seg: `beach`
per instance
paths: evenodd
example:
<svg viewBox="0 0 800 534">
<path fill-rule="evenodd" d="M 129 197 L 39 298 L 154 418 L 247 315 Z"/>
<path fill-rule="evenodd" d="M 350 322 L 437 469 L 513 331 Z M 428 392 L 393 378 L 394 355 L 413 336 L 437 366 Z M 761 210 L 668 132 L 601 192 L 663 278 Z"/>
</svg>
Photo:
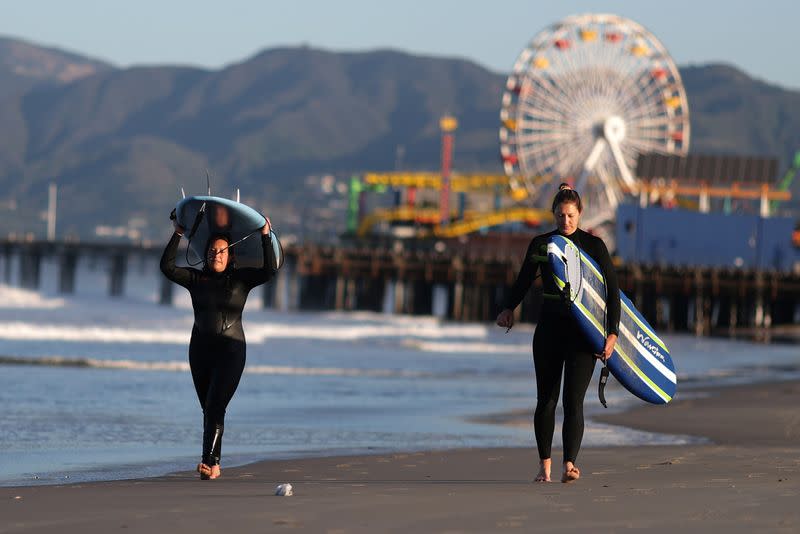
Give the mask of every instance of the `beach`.
<svg viewBox="0 0 800 534">
<path fill-rule="evenodd" d="M 490 448 L 268 461 L 223 470 L 222 479 L 200 482 L 192 471 L 146 479 L 53 486 L 0 488 L 0 532 L 104 532 L 124 530 L 134 532 L 279 532 L 285 530 L 317 532 L 496 532 L 545 530 L 562 532 L 615 531 L 644 528 L 651 532 L 704 532 L 723 529 L 729 532 L 797 532 L 800 527 L 800 410 L 800 380 L 710 389 L 666 406 L 642 406 L 624 413 L 598 417 L 608 423 L 706 438 L 706 442 L 687 445 L 583 448 L 578 460 L 583 475 L 576 483 L 532 483 L 537 464 L 536 448 Z M 295 495 L 287 497 L 274 496 L 275 485 L 291 482 Z"/>
<path fill-rule="evenodd" d="M 657 531 L 797 531 L 800 526 L 797 507 L 800 454 L 797 408 L 800 390 L 797 346 L 678 335 L 665 335 L 678 367 L 679 392 L 668 406 L 645 405 L 612 381 L 605 392 L 611 408 L 605 411 L 596 399 L 596 379 L 586 396 L 587 425 L 578 464 L 584 475 L 574 484 L 532 484 L 538 466 L 531 419 L 536 392 L 530 349 L 533 325 L 518 325 L 509 333 L 490 324 L 450 323 L 431 318 L 369 313 L 290 313 L 261 309 L 256 301 L 247 311 L 248 363 L 242 382 L 227 414 L 222 479 L 200 482 L 195 472 L 201 426 L 185 353 L 193 317 L 187 301 L 169 309 L 150 299 L 112 300 L 85 292 L 69 297 L 0 286 L 0 365 L 5 382 L 0 391 L 4 427 L 0 441 L 0 532 L 206 532 L 297 531 L 320 532 L 483 532 L 547 530 L 566 531 L 646 529 Z M 292 483 L 293 497 L 274 496 L 276 485 Z M 554 461 L 560 462 L 560 426 L 554 438 Z"/>
</svg>

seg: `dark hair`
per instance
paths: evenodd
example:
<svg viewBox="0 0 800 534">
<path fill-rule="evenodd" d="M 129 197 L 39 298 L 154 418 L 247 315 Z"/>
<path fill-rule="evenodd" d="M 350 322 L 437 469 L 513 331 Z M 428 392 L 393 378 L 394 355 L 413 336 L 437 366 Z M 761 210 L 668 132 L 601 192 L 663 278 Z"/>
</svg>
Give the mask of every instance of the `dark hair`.
<svg viewBox="0 0 800 534">
<path fill-rule="evenodd" d="M 224 241 L 228 244 L 228 261 L 226 269 L 234 267 L 235 260 L 234 249 L 230 245 L 233 239 L 228 234 L 220 233 L 215 233 L 210 236 L 205 245 L 203 263 L 206 268 L 208 264 L 208 253 L 213 242 L 220 239 Z"/>
<path fill-rule="evenodd" d="M 565 183 L 561 183 L 559 186 L 559 190 L 553 200 L 551 212 L 554 212 L 559 204 L 564 203 L 574 203 L 580 213 L 583 209 L 581 199 L 577 191 L 573 190 L 569 184 Z"/>
</svg>

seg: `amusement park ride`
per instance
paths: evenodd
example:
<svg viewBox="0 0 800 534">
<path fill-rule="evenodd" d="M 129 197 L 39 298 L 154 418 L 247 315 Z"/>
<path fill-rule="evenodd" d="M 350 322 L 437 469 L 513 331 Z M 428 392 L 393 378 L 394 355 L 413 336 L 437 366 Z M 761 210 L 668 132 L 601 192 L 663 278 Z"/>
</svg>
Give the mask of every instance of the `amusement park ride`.
<svg viewBox="0 0 800 534">
<path fill-rule="evenodd" d="M 441 120 L 442 144 L 442 167 L 440 173 L 367 173 L 350 189 L 362 195 L 367 191 L 405 188 L 406 204 L 378 210 L 359 218 L 353 210 L 348 228 L 363 237 L 379 223 L 414 225 L 416 236 L 453 237 L 514 222 L 536 225 L 552 220 L 548 206 L 560 182 L 573 183 L 588 208 L 581 225 L 611 239 L 617 206 L 625 199 L 637 199 L 641 205 L 653 194 L 669 194 L 681 204 L 702 208 L 711 194 L 729 199 L 759 199 L 761 215 L 767 215 L 775 203 L 790 198 L 783 183 L 778 191 L 761 183 L 757 191 L 733 182 L 711 189 L 702 182 L 691 184 L 664 184 L 664 180 L 643 180 L 634 173 L 639 157 L 646 154 L 687 156 L 690 139 L 690 125 L 687 98 L 678 69 L 664 46 L 645 28 L 629 19 L 607 14 L 586 14 L 569 17 L 537 34 L 518 57 L 507 80 L 500 113 L 500 152 L 505 175 L 460 175 L 451 173 L 453 137 L 458 123 L 448 115 Z M 495 194 L 494 210 L 480 212 L 464 210 L 466 192 Z M 418 188 L 439 190 L 439 209 L 419 208 L 416 202 Z M 459 210 L 450 210 L 451 192 L 458 194 Z M 350 204 L 355 210 L 359 204 L 353 196 Z"/>
</svg>

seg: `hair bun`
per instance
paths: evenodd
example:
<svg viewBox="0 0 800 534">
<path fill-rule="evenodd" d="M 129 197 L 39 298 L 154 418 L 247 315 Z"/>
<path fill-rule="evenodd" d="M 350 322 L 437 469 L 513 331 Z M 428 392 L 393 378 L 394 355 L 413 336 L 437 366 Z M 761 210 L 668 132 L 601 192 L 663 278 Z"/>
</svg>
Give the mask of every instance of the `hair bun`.
<svg viewBox="0 0 800 534">
<path fill-rule="evenodd" d="M 567 183 L 561 183 L 559 186 L 559 191 L 566 190 L 572 190 L 572 187 Z"/>
</svg>

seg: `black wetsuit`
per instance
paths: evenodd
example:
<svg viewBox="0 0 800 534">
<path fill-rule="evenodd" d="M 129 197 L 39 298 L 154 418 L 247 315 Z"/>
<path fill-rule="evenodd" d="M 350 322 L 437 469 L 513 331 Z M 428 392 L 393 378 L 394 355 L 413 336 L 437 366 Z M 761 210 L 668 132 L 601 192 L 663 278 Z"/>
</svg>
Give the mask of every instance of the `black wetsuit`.
<svg viewBox="0 0 800 534">
<path fill-rule="evenodd" d="M 563 397 L 564 419 L 562 430 L 564 461 L 576 462 L 584 431 L 583 400 L 592 376 L 596 360 L 588 343 L 569 310 L 567 302 L 544 299 L 533 341 L 533 352 L 537 386 L 537 405 L 534 417 L 535 433 L 540 459 L 551 458 L 551 446 L 555 423 L 555 412 L 559 395 L 562 371 L 564 375 L 564 393 Z M 567 237 L 599 264 L 604 275 L 607 289 L 606 334 L 617 334 L 620 314 L 619 288 L 615 270 L 604 242 L 599 238 L 579 229 Z M 550 237 L 559 232 L 553 231 L 535 237 L 530 243 L 517 278 L 506 300 L 505 307 L 512 310 L 522 301 L 536 276 L 537 270 L 541 268 L 544 294 L 559 294 L 549 263 L 540 263 L 533 257 L 547 255 L 543 251 Z"/>
<path fill-rule="evenodd" d="M 194 321 L 189 350 L 189 359 L 193 380 L 204 415 L 203 463 L 210 466 L 219 464 L 221 453 L 221 443 L 226 409 L 237 387 L 245 366 L 246 344 L 241 319 L 243 310 L 249 291 L 253 288 L 270 280 L 278 270 L 270 235 L 261 235 L 265 262 L 261 269 L 249 268 L 236 269 L 231 265 L 222 273 L 175 266 L 175 260 L 181 235 L 174 233 L 161 258 L 161 269 L 167 278 L 189 290 L 194 310 Z"/>
</svg>

